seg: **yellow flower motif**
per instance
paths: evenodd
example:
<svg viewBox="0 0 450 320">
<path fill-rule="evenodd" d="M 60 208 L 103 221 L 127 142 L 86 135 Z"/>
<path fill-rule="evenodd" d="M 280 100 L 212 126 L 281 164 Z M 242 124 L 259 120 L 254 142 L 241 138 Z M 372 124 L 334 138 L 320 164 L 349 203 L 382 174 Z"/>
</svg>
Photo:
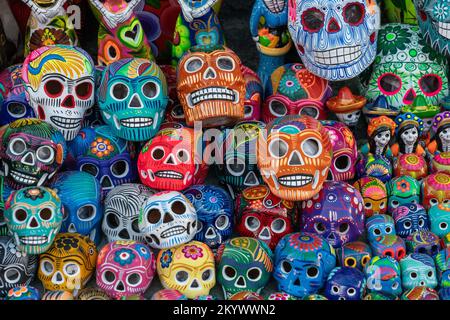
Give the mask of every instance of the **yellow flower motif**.
<svg viewBox="0 0 450 320">
<path fill-rule="evenodd" d="M 56 38 L 50 31 L 49 29 L 45 29 L 45 31 L 41 38 L 42 43 L 46 46 L 53 45 L 55 44 Z"/>
<path fill-rule="evenodd" d="M 91 144 L 91 152 L 95 155 L 100 158 L 110 155 L 110 153 L 114 151 L 114 146 L 112 146 L 110 141 L 111 140 L 102 138 L 98 138 L 93 142 Z"/>
</svg>

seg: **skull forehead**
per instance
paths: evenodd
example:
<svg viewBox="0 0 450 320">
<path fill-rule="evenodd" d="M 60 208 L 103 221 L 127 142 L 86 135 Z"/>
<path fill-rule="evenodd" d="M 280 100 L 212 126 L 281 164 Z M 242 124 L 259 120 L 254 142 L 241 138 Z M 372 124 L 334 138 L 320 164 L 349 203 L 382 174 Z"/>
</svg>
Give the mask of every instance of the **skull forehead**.
<svg viewBox="0 0 450 320">
<path fill-rule="evenodd" d="M 85 156 L 102 160 L 107 160 L 121 154 L 128 154 L 127 148 L 128 146 L 127 141 L 116 136 L 112 132 L 109 126 L 104 125 L 93 128 L 91 127 L 82 129 L 72 142 L 71 149 L 76 157 Z"/>
<path fill-rule="evenodd" d="M 190 242 L 170 249 L 162 250 L 159 259 L 170 251 L 172 254 L 173 260 L 169 267 L 169 272 L 175 269 L 176 270 L 181 267 L 185 267 L 191 270 L 201 269 L 205 269 L 208 267 L 214 267 L 214 256 L 210 248 L 205 244 L 201 242 L 195 241 Z M 163 273 L 167 273 L 163 269 Z"/>
<path fill-rule="evenodd" d="M 101 188 L 97 179 L 93 176 L 85 172 L 75 171 L 67 171 L 69 172 L 64 172 L 58 175 L 56 180 L 53 185 L 57 192 L 62 202 L 67 204 L 80 206 L 88 202 L 96 203 L 100 204 Z"/>
<path fill-rule="evenodd" d="M 73 260 L 78 262 L 82 268 L 93 270 L 94 268 L 97 256 L 97 251 L 94 243 L 87 236 L 83 236 L 75 233 L 59 233 L 55 238 L 54 242 L 50 248 L 46 252 L 41 255 L 41 259 L 47 258 L 51 260 L 60 262 Z"/>
<path fill-rule="evenodd" d="M 11 195 L 10 204 L 12 206 L 26 204 L 33 206 L 40 205 L 44 203 L 57 207 L 59 207 L 61 203 L 59 196 L 57 195 L 55 191 L 49 188 L 39 187 L 28 187 L 20 190 L 16 191 Z"/>
<path fill-rule="evenodd" d="M 233 204 L 230 195 L 223 189 L 217 186 L 201 185 L 194 185 L 183 192 L 184 194 L 194 207 L 197 213 L 198 219 L 202 219 L 211 220 L 210 218 L 214 218 L 224 214 L 231 217 Z"/>
<path fill-rule="evenodd" d="M 113 265 L 119 268 L 119 270 L 127 270 L 134 269 L 137 267 L 143 267 L 148 268 L 151 266 L 153 259 L 153 255 L 150 250 L 146 245 L 133 241 L 118 240 L 110 243 L 101 249 L 97 263 L 97 268 L 104 268 L 109 265 Z"/>
<path fill-rule="evenodd" d="M 109 191 L 105 200 L 105 210 L 112 208 L 116 209 L 113 213 L 125 217 L 132 217 L 138 215 L 141 207 L 148 198 L 156 192 L 140 184 L 133 184 L 127 183 L 115 187 L 110 191 Z"/>
</svg>

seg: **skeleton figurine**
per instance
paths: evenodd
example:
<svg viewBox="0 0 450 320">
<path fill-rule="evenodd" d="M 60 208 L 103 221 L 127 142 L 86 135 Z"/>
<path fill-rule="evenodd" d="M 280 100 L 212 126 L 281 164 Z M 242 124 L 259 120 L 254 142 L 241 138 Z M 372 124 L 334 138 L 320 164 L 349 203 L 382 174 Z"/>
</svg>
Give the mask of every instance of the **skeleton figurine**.
<svg viewBox="0 0 450 320">
<path fill-rule="evenodd" d="M 66 1 L 67 0 L 22 0 L 25 4 L 29 6 L 31 10 L 31 14 L 28 21 L 25 39 L 25 56 L 29 54 L 32 51 L 44 46 L 59 44 L 70 45 L 77 46 L 78 40 L 73 25 L 63 7 Z"/>
<path fill-rule="evenodd" d="M 409 154 L 414 153 L 421 157 L 424 153 L 424 150 L 418 142 L 423 128 L 423 121 L 418 117 L 412 113 L 408 112 L 397 116 L 395 119 L 397 126 L 395 130 L 397 139 L 397 143 L 395 143 L 391 148 L 394 157 L 403 154 Z"/>
<path fill-rule="evenodd" d="M 432 128 L 435 134 L 432 142 L 428 144 L 427 149 L 429 153 L 432 158 L 432 167 L 433 171 L 450 171 L 450 111 L 446 111 L 436 115 L 434 118 Z"/>
<path fill-rule="evenodd" d="M 380 116 L 370 120 L 367 131 L 369 137 L 369 141 L 366 145 L 362 146 L 361 150 L 362 154 L 366 155 L 370 153 L 375 156 L 382 156 L 390 158 L 392 156 L 392 152 L 390 149 L 389 144 L 394 133 L 396 125 L 394 121 L 389 118 L 385 116 Z"/>
<path fill-rule="evenodd" d="M 331 111 L 335 113 L 337 118 L 342 122 L 351 127 L 355 127 L 358 123 L 361 113 L 362 108 L 366 105 L 366 98 L 362 96 L 354 95 L 348 87 L 342 87 L 339 91 L 337 96 L 331 98 L 326 102 L 327 106 Z"/>
</svg>

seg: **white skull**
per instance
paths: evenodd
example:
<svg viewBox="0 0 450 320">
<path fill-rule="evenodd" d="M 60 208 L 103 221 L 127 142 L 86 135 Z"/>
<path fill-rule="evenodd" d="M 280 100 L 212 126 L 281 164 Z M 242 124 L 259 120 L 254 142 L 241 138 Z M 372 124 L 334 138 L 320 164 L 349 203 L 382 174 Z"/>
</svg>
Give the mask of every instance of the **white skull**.
<svg viewBox="0 0 450 320">
<path fill-rule="evenodd" d="M 197 231 L 197 215 L 195 209 L 191 203 L 182 193 L 175 191 L 163 191 L 155 194 L 147 199 L 141 208 L 139 219 L 139 230 L 144 236 L 147 242 L 151 247 L 159 249 L 169 248 L 191 241 L 194 237 Z"/>
<path fill-rule="evenodd" d="M 360 109 L 356 111 L 348 113 L 342 113 L 336 114 L 336 115 L 338 119 L 339 120 L 349 126 L 356 126 L 359 120 L 361 113 Z"/>
<path fill-rule="evenodd" d="M 404 131 L 401 135 L 401 138 L 406 145 L 412 145 L 417 141 L 418 137 L 418 131 L 416 127 L 409 129 Z"/>
<path fill-rule="evenodd" d="M 442 130 L 439 134 L 439 136 L 442 141 L 442 142 L 446 143 L 450 143 L 450 129 L 446 129 Z"/>
<path fill-rule="evenodd" d="M 373 138 L 378 148 L 384 148 L 389 142 L 391 138 L 391 134 L 390 131 L 383 131 L 379 133 Z"/>
</svg>

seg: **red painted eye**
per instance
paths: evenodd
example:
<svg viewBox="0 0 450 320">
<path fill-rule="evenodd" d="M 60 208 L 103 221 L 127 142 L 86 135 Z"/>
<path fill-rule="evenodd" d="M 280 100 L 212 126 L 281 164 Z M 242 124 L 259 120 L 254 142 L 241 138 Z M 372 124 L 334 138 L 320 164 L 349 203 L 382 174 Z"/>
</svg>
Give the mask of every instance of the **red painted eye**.
<svg viewBox="0 0 450 320">
<path fill-rule="evenodd" d="M 62 94 L 63 90 L 63 84 L 60 82 L 56 80 L 50 80 L 45 83 L 44 89 L 47 95 L 51 97 L 52 98 L 56 98 L 60 96 Z"/>
<path fill-rule="evenodd" d="M 83 83 L 78 84 L 75 89 L 77 95 L 80 99 L 85 100 L 90 98 L 92 93 L 93 87 L 91 83 L 87 82 L 83 82 Z"/>
<path fill-rule="evenodd" d="M 362 3 L 349 3 L 344 7 L 343 11 L 343 15 L 344 21 L 352 26 L 356 26 L 360 25 L 363 21 L 365 14 L 365 9 Z"/>
<path fill-rule="evenodd" d="M 317 32 L 324 27 L 324 17 L 325 17 L 323 12 L 316 8 L 311 8 L 309 9 L 308 9 L 302 13 L 302 24 L 305 31 L 313 32 Z"/>
<path fill-rule="evenodd" d="M 433 96 L 437 94 L 441 91 L 442 87 L 442 78 L 437 75 L 431 74 L 427 74 L 429 75 L 424 75 L 419 81 L 419 85 L 423 93 L 427 96 Z"/>
<path fill-rule="evenodd" d="M 378 78 L 378 85 L 383 94 L 390 96 L 393 95 L 397 94 L 400 90 L 402 86 L 402 82 L 401 78 L 396 75 L 392 73 L 385 73 Z"/>
</svg>

